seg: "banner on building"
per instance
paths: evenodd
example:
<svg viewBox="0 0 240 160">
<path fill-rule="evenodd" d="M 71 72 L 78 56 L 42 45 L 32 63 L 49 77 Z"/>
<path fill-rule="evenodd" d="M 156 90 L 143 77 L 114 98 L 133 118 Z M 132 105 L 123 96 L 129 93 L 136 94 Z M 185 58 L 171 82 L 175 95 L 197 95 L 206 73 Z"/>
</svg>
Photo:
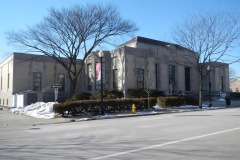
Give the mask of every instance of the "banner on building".
<svg viewBox="0 0 240 160">
<path fill-rule="evenodd" d="M 100 81 L 101 79 L 101 63 L 96 63 L 96 77 L 97 81 Z"/>
</svg>

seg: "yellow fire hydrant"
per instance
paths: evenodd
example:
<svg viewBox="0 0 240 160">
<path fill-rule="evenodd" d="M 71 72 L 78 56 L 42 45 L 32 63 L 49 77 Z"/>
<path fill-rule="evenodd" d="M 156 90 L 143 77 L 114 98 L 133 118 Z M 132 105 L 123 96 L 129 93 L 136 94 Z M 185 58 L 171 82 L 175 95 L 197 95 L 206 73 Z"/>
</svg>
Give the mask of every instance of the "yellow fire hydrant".
<svg viewBox="0 0 240 160">
<path fill-rule="evenodd" d="M 132 114 L 135 114 L 136 112 L 136 105 L 134 103 L 132 106 Z"/>
</svg>

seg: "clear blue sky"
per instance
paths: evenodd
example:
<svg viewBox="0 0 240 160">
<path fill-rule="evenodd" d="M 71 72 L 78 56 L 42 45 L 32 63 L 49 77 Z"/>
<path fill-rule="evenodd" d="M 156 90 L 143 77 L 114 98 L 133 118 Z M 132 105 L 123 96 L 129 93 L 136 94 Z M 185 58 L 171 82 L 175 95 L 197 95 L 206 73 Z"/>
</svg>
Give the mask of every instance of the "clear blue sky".
<svg viewBox="0 0 240 160">
<path fill-rule="evenodd" d="M 117 6 L 120 10 L 121 14 L 124 18 L 129 19 L 135 22 L 140 29 L 135 35 L 137 36 L 141 36 L 164 41 L 172 42 L 170 35 L 170 30 L 173 25 L 187 17 L 187 15 L 193 12 L 199 12 L 210 9 L 217 10 L 229 10 L 238 11 L 240 7 L 240 0 L 1 0 L 0 7 L 0 21 L 1 19 L 0 28 L 0 60 L 1 60 L 13 52 L 22 52 L 17 48 L 7 45 L 7 42 L 5 32 L 13 30 L 17 31 L 36 24 L 40 22 L 44 16 L 48 16 L 48 9 L 52 7 L 56 8 L 69 7 L 75 4 L 96 3 L 111 3 Z M 237 76 L 240 76 L 240 71 L 238 68 L 240 67 L 240 63 L 233 65 L 231 65 L 237 73 Z"/>
</svg>

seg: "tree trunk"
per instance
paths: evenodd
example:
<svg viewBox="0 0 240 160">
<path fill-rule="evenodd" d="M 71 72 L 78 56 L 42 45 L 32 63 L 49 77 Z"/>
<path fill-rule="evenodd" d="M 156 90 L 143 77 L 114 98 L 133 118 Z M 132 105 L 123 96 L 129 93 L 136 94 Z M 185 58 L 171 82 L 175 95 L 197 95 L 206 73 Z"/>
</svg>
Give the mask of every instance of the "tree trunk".
<svg viewBox="0 0 240 160">
<path fill-rule="evenodd" d="M 148 94 L 148 111 L 150 111 L 150 94 Z"/>
<path fill-rule="evenodd" d="M 202 98 L 203 92 L 202 94 L 203 88 L 203 82 L 201 79 L 199 89 L 199 108 L 202 109 Z"/>
<path fill-rule="evenodd" d="M 76 87 L 77 83 L 77 78 L 72 78 L 74 79 L 70 79 L 70 84 L 69 97 L 71 97 L 75 92 Z"/>
</svg>

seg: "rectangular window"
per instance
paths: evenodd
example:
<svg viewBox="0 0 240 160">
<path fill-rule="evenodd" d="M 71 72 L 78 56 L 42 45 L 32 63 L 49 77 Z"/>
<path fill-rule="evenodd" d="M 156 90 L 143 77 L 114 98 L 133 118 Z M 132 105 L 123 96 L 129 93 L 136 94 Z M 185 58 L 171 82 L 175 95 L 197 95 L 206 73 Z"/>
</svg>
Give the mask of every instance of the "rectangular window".
<svg viewBox="0 0 240 160">
<path fill-rule="evenodd" d="M 62 87 L 58 90 L 60 91 L 64 91 L 65 89 L 65 74 L 59 74 L 58 77 L 58 84 L 62 85 L 60 86 Z"/>
<path fill-rule="evenodd" d="M 118 71 L 119 70 L 115 69 L 113 71 L 113 89 L 118 89 Z"/>
<path fill-rule="evenodd" d="M 96 85 L 95 86 L 96 90 L 100 90 L 101 88 L 101 78 L 102 78 L 103 87 L 104 89 L 105 83 L 105 77 L 106 65 L 103 61 L 102 66 L 102 75 L 103 77 L 101 77 L 101 67 L 101 63 L 96 63 L 96 71 L 95 76 L 96 74 L 95 79 L 96 83 L 95 83 Z"/>
<path fill-rule="evenodd" d="M 41 91 L 41 73 L 35 72 L 33 74 L 33 90 L 36 91 Z"/>
<path fill-rule="evenodd" d="M 185 67 L 185 91 L 190 91 L 190 68 L 189 67 Z"/>
<path fill-rule="evenodd" d="M 168 74 L 169 84 L 174 85 L 175 83 L 175 66 L 169 65 L 168 68 Z"/>
<path fill-rule="evenodd" d="M 91 80 L 92 74 L 92 68 L 91 64 L 87 64 L 87 79 L 88 77 L 87 82 L 87 90 L 90 91 L 92 90 L 92 78 Z"/>
<path fill-rule="evenodd" d="M 219 77 L 220 85 L 220 91 L 223 91 L 223 76 L 221 76 Z"/>
<path fill-rule="evenodd" d="M 144 69 L 137 69 L 137 88 L 139 89 L 144 88 Z"/>
</svg>

